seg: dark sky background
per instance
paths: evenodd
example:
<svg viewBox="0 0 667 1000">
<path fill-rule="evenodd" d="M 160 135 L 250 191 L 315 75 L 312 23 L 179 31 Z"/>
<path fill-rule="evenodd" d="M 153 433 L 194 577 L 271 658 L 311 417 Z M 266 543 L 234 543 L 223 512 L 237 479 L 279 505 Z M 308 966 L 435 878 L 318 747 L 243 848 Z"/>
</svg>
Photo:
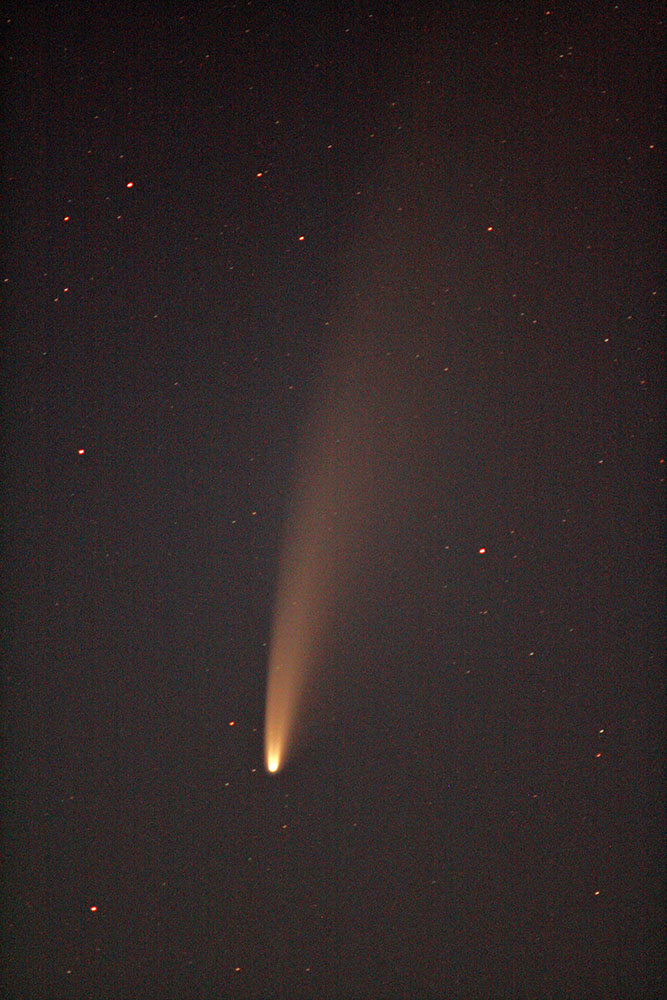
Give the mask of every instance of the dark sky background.
<svg viewBox="0 0 667 1000">
<path fill-rule="evenodd" d="M 359 4 L 4 4 L 3 518 L 4 541 L 4 995 L 13 998 L 583 998 L 650 998 L 662 995 L 662 670 L 664 233 L 660 205 L 664 163 L 663 34 L 660 5 L 648 3 L 363 5 Z M 368 508 L 364 563 L 339 615 L 324 670 L 336 678 L 309 736 L 282 774 L 265 774 L 262 748 L 267 646 L 294 465 L 333 365 L 348 343 L 371 343 L 365 376 L 391 405 L 372 417 L 379 447 L 392 441 L 391 503 Z"/>
</svg>

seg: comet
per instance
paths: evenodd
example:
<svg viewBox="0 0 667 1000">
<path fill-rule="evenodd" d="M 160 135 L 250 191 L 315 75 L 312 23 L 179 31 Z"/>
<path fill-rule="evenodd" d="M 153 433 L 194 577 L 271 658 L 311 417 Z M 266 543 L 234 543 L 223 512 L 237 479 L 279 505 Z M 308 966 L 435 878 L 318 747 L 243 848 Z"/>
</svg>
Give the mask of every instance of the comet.
<svg viewBox="0 0 667 1000">
<path fill-rule="evenodd" d="M 307 723 L 309 704 L 327 647 L 334 618 L 349 587 L 350 570 L 359 533 L 359 506 L 361 482 L 350 423 L 355 413 L 342 414 L 341 409 L 352 402 L 347 396 L 326 404 L 315 419 L 295 477 L 293 510 L 285 533 L 277 587 L 269 652 L 265 724 L 265 764 L 268 771 L 274 774 L 282 769 Z"/>
<path fill-rule="evenodd" d="M 352 350 L 340 337 L 336 343 L 336 353 L 325 366 L 324 391 L 310 419 L 297 463 L 291 492 L 292 502 L 283 537 L 269 649 L 265 721 L 265 767 L 271 774 L 281 771 L 312 720 L 314 701 L 322 686 L 320 682 L 336 619 L 345 606 L 360 559 L 373 476 L 370 457 L 373 404 L 369 404 L 368 387 Z"/>
<path fill-rule="evenodd" d="M 429 467 L 420 451 L 428 388 L 418 381 L 421 355 L 411 340 L 418 329 L 420 351 L 425 336 L 415 314 L 414 286 L 419 280 L 423 250 L 421 235 L 403 231 L 407 214 L 394 208 L 385 215 L 389 221 L 346 262 L 339 300 L 342 304 L 329 329 L 329 350 L 320 384 L 324 387 L 307 424 L 296 464 L 279 563 L 269 646 L 265 715 L 264 756 L 266 771 L 276 774 L 284 768 L 314 720 L 318 699 L 329 682 L 331 664 L 341 660 L 333 642 L 353 597 L 363 597 L 360 585 L 372 555 L 373 538 L 398 515 L 405 517 L 406 480 L 414 484 L 418 470 Z M 431 310 L 432 294 L 426 289 L 421 296 Z"/>
</svg>

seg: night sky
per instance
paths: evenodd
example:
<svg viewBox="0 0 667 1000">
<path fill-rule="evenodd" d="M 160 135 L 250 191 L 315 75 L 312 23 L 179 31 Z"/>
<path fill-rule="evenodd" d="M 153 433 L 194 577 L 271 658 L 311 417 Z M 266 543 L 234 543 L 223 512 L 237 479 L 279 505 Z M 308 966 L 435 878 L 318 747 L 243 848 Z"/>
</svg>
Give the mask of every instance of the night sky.
<svg viewBox="0 0 667 1000">
<path fill-rule="evenodd" d="M 414 1000 L 422 998 L 647 999 L 661 995 L 662 924 L 663 540 L 664 115 L 661 4 L 358 4 L 342 3 L 4 4 L 3 21 L 3 635 L 4 993 L 8 998 Z M 284 770 L 266 773 L 263 742 L 269 650 L 289 531 L 299 532 L 304 489 L 324 526 L 319 560 L 330 610 L 303 611 L 317 648 L 306 719 Z"/>
</svg>

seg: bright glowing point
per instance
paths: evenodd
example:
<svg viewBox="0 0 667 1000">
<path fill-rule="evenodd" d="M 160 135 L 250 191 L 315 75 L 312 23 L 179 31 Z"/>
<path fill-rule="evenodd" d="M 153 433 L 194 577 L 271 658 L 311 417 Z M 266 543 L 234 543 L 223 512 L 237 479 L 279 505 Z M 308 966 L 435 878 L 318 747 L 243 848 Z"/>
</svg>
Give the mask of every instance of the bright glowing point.
<svg viewBox="0 0 667 1000">
<path fill-rule="evenodd" d="M 265 750 L 265 766 L 268 772 L 275 773 L 279 770 L 284 762 L 281 752 L 280 744 L 267 738 Z"/>
</svg>

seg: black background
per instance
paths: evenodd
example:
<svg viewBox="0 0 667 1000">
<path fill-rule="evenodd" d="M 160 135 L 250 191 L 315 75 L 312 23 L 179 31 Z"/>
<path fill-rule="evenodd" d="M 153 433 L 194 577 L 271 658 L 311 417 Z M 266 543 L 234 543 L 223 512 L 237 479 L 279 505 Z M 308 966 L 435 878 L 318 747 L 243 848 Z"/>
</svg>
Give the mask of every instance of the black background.
<svg viewBox="0 0 667 1000">
<path fill-rule="evenodd" d="M 640 3 L 379 5 L 187 4 L 4 5 L 3 362 L 5 996 L 40 998 L 371 997 L 648 998 L 662 993 L 662 637 L 664 244 L 659 192 L 665 153 L 660 6 Z M 334 658 L 345 665 L 309 739 L 282 774 L 266 776 L 261 758 L 267 647 L 294 458 L 350 323 L 371 337 L 370 374 L 385 345 L 395 360 L 377 372 L 393 393 L 410 392 L 410 423 L 397 429 L 400 460 L 388 524 L 369 523 L 368 565 L 336 630 Z"/>
</svg>

